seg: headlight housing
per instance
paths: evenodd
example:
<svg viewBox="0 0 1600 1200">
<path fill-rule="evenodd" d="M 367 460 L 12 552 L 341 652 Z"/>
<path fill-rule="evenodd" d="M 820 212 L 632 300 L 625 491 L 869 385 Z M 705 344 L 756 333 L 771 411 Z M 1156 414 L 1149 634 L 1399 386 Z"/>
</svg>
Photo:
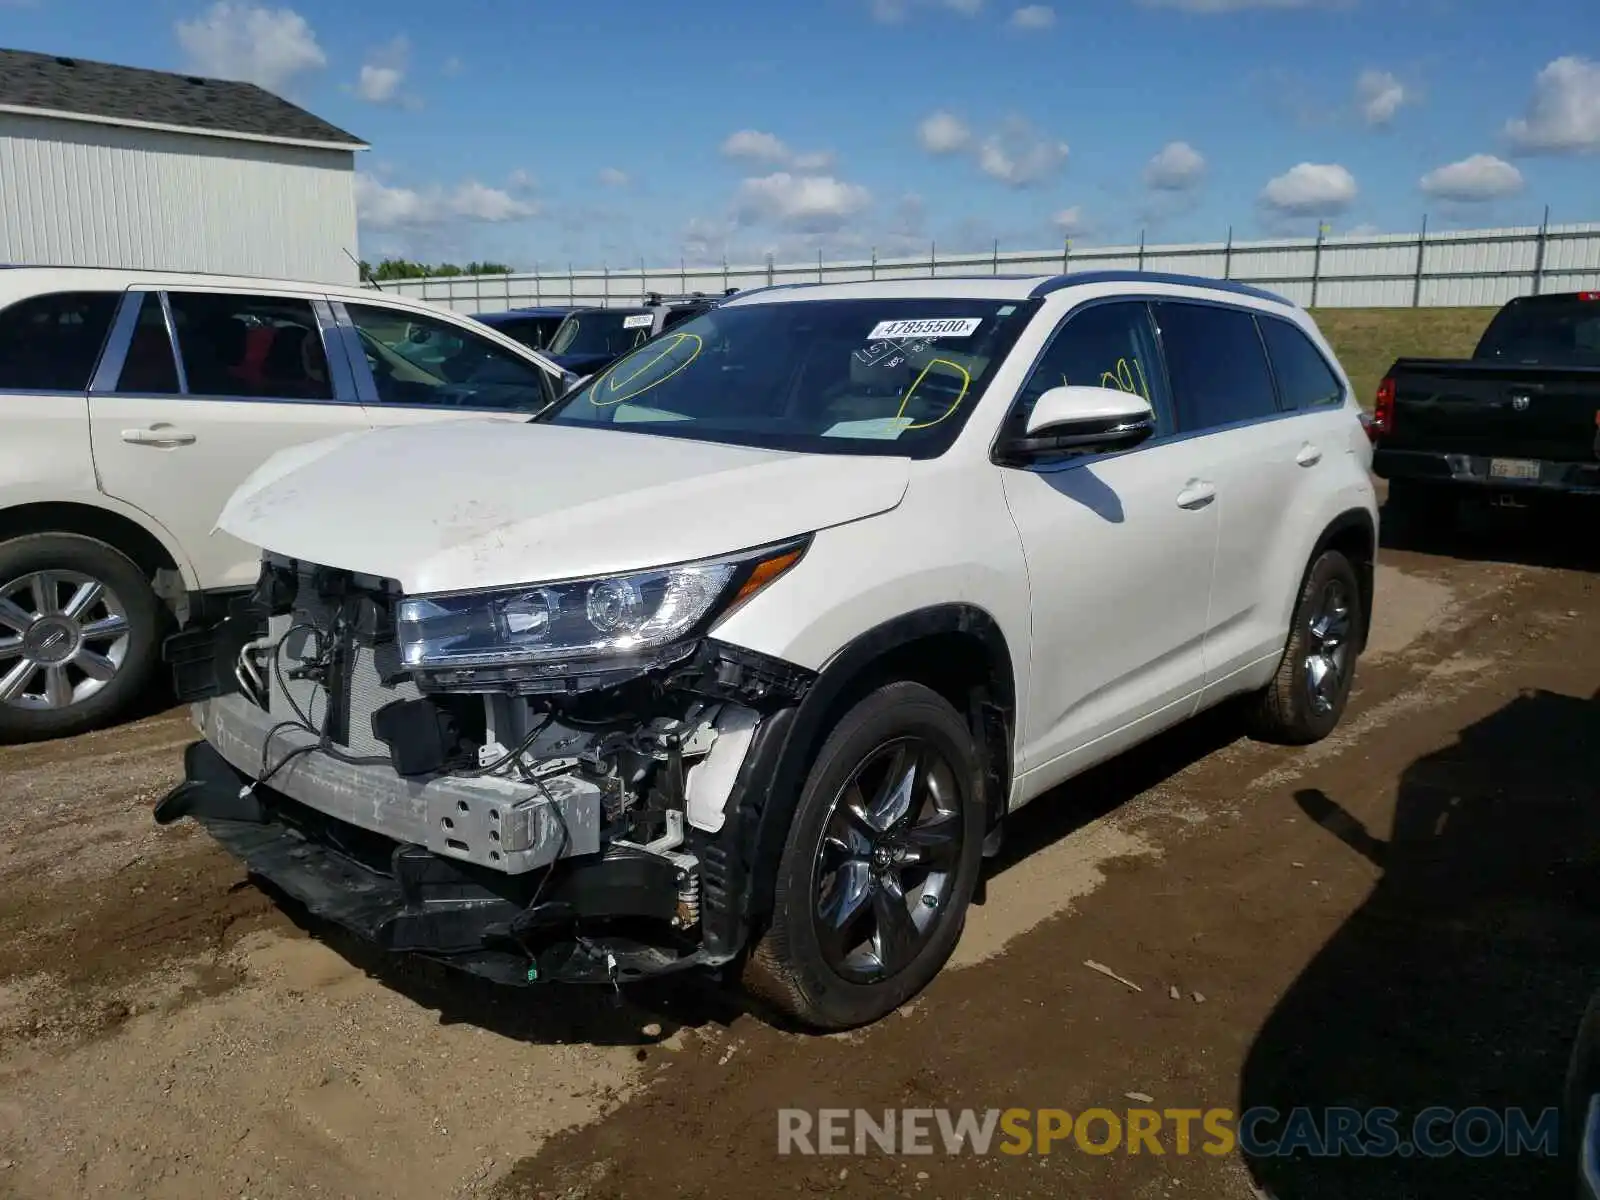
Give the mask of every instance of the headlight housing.
<svg viewBox="0 0 1600 1200">
<path fill-rule="evenodd" d="M 745 602 L 800 560 L 809 538 L 738 554 L 625 574 L 520 586 L 490 591 L 404 598 L 397 608 L 396 634 L 402 662 L 425 690 L 541 692 L 577 690 L 609 684 L 677 661 L 691 652 L 695 639 L 718 618 Z"/>
</svg>

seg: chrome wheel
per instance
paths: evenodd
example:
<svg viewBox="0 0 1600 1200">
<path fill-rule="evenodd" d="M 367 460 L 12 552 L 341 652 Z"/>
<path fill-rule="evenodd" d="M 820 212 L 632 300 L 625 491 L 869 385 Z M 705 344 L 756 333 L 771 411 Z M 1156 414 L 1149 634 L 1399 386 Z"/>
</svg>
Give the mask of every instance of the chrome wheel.
<svg viewBox="0 0 1600 1200">
<path fill-rule="evenodd" d="M 1305 668 L 1308 698 L 1313 710 L 1319 713 L 1329 713 L 1339 703 L 1348 668 L 1351 650 L 1350 639 L 1353 622 L 1351 597 L 1341 580 L 1331 579 L 1324 585 L 1309 621 Z"/>
<path fill-rule="evenodd" d="M 109 684 L 122 668 L 130 647 L 131 624 L 121 600 L 108 585 L 78 571 L 45 570 L 0 583 L 0 704 L 31 710 L 61 710 L 85 701 Z"/>
<path fill-rule="evenodd" d="M 850 982 L 871 983 L 890 977 L 910 964 L 948 910 L 963 839 L 962 799 L 956 775 L 945 756 L 921 738 L 900 738 L 878 747 L 857 766 L 832 802 L 817 855 L 815 921 L 823 956 L 832 970 Z"/>
</svg>

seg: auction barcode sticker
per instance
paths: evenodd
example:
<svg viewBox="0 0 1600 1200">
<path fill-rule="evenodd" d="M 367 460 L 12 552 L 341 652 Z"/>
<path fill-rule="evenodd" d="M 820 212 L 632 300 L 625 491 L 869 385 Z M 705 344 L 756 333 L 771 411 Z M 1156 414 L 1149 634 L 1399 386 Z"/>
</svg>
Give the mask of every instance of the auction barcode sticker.
<svg viewBox="0 0 1600 1200">
<path fill-rule="evenodd" d="M 879 322 L 868 335 L 869 341 L 918 337 L 969 337 L 981 325 L 983 318 L 945 318 L 939 319 L 895 320 Z"/>
<path fill-rule="evenodd" d="M 623 329 L 630 329 L 648 327 L 653 323 L 653 315 L 647 313 L 626 316 L 623 323 Z"/>
</svg>

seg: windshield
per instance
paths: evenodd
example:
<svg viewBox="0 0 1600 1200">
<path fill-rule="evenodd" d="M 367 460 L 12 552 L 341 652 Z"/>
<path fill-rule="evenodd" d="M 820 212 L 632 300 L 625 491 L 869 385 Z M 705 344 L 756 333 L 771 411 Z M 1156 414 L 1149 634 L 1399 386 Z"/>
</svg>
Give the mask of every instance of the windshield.
<svg viewBox="0 0 1600 1200">
<path fill-rule="evenodd" d="M 621 355 L 649 338 L 653 317 L 647 311 L 619 310 L 595 310 L 569 314 L 562 322 L 550 341 L 549 352 L 560 355 Z"/>
<path fill-rule="evenodd" d="M 1492 319 L 1475 352 L 1474 358 L 1532 365 L 1565 366 L 1600 366 L 1600 293 L 1573 296 L 1531 297 L 1511 301 Z"/>
<path fill-rule="evenodd" d="M 1037 307 L 1035 302 L 953 299 L 866 299 L 778 302 L 716 307 L 624 356 L 540 417 L 555 424 L 623 427 L 634 431 L 780 449 L 932 457 L 953 442 L 1002 360 Z"/>
</svg>

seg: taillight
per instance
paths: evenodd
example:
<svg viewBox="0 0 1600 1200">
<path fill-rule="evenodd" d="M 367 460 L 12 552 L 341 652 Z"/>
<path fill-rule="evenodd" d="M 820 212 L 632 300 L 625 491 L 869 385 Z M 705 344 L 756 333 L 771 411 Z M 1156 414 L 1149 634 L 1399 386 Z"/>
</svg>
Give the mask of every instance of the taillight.
<svg viewBox="0 0 1600 1200">
<path fill-rule="evenodd" d="M 1592 291 L 1590 292 L 1581 292 L 1578 296 L 1579 300 L 1585 302 L 1600 302 L 1600 291 Z"/>
<path fill-rule="evenodd" d="M 1378 386 L 1373 414 L 1367 425 L 1368 437 L 1375 442 L 1382 436 L 1392 433 L 1394 425 L 1396 388 L 1392 377 L 1385 377 Z"/>
</svg>

